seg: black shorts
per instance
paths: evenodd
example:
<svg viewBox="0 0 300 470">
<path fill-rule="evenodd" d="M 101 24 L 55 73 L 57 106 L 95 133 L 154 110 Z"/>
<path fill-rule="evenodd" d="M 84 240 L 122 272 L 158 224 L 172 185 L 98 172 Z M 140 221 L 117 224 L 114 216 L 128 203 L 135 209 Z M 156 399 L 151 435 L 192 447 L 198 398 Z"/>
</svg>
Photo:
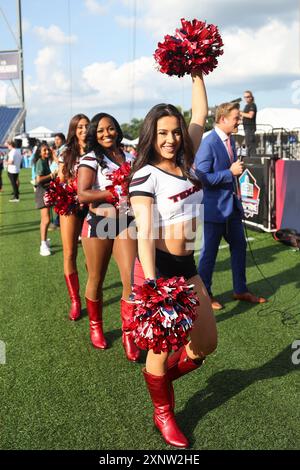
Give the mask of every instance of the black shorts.
<svg viewBox="0 0 300 470">
<path fill-rule="evenodd" d="M 84 205 L 84 206 L 77 210 L 76 213 L 77 217 L 83 222 L 87 215 L 89 211 L 88 206 L 89 205 Z"/>
<path fill-rule="evenodd" d="M 89 211 L 84 221 L 81 236 L 88 238 L 113 239 L 117 237 L 121 232 L 129 227 L 133 223 L 134 217 L 127 215 L 115 218 L 110 218 L 103 216 L 94 214 L 93 212 Z"/>
<path fill-rule="evenodd" d="M 183 276 L 186 280 L 198 274 L 194 258 L 194 253 L 189 254 L 191 255 L 179 256 L 175 255 L 156 249 L 156 273 L 157 277 L 170 278 L 174 276 Z"/>
</svg>

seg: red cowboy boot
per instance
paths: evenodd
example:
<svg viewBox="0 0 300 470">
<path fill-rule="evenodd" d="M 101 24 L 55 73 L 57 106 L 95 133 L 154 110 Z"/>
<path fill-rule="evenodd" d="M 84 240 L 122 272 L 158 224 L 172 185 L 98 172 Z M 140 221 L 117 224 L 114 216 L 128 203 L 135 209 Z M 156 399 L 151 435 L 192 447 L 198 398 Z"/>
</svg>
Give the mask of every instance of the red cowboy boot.
<svg viewBox="0 0 300 470">
<path fill-rule="evenodd" d="M 194 360 L 188 357 L 185 346 L 182 346 L 181 348 L 168 357 L 167 364 L 167 373 L 168 377 L 171 382 L 192 371 L 200 367 L 203 363 L 205 359 L 204 355 L 200 358 L 194 359 Z"/>
<path fill-rule="evenodd" d="M 90 336 L 92 344 L 96 348 L 102 349 L 106 349 L 108 346 L 103 333 L 102 320 L 102 300 L 96 300 L 96 301 L 86 298 L 86 305 L 89 318 L 90 330 Z"/>
<path fill-rule="evenodd" d="M 71 308 L 69 312 L 69 319 L 73 321 L 75 321 L 80 318 L 81 308 L 81 301 L 79 293 L 79 283 L 78 274 L 79 273 L 75 272 L 73 273 L 68 275 L 64 275 L 66 283 L 71 301 Z"/>
<path fill-rule="evenodd" d="M 186 374 L 200 367 L 203 363 L 205 359 L 205 356 L 194 360 L 188 357 L 185 346 L 182 346 L 181 348 L 168 357 L 167 364 L 167 376 L 170 381 L 171 389 L 171 401 L 173 410 L 175 407 L 175 403 L 174 392 L 173 388 L 172 381 L 177 379 Z"/>
<path fill-rule="evenodd" d="M 134 362 L 138 360 L 140 355 L 140 350 L 134 342 L 134 338 L 132 332 L 129 328 L 129 326 L 133 320 L 134 312 L 134 303 L 126 301 L 123 299 L 121 299 L 121 309 L 122 331 L 122 341 L 126 356 L 128 360 Z"/>
<path fill-rule="evenodd" d="M 150 374 L 144 369 L 143 373 L 154 408 L 154 413 L 153 418 L 155 426 L 158 428 L 167 444 L 182 448 L 186 448 L 190 445 L 188 441 L 177 425 L 171 403 L 170 382 L 166 374 L 162 376 L 157 376 Z"/>
</svg>

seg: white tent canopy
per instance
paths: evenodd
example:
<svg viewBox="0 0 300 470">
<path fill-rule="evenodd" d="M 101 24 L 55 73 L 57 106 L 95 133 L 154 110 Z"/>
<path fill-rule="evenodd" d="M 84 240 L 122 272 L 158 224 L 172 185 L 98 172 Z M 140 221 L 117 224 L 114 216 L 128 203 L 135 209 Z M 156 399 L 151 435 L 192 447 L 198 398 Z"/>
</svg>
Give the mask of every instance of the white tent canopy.
<svg viewBox="0 0 300 470">
<path fill-rule="evenodd" d="M 139 138 L 137 138 L 133 140 L 127 139 L 128 138 L 123 138 L 122 143 L 123 144 L 127 146 L 136 146 L 138 144 Z"/>
<path fill-rule="evenodd" d="M 284 129 L 288 131 L 291 131 L 295 129 L 300 130 L 300 109 L 294 108 L 263 108 L 257 112 L 256 120 L 257 128 L 256 133 L 261 134 L 259 133 L 270 132 L 274 129 Z M 239 126 L 238 134 L 244 135 L 243 125 Z"/>
<path fill-rule="evenodd" d="M 131 141 L 132 145 L 137 145 L 139 141 L 139 140 L 138 136 L 137 138 Z"/>
<path fill-rule="evenodd" d="M 29 131 L 28 132 L 29 137 L 41 138 L 52 137 L 54 133 L 55 132 L 43 126 L 39 126 L 39 127 L 33 129 Z"/>
<path fill-rule="evenodd" d="M 29 143 L 28 138 L 34 138 L 39 140 L 48 142 L 50 145 L 54 140 L 53 135 L 55 134 L 54 131 L 42 126 L 33 129 L 23 134 L 17 135 L 14 137 L 17 139 L 22 139 L 22 146 L 24 147 L 28 147 Z"/>
<path fill-rule="evenodd" d="M 51 138 L 53 140 L 54 131 L 42 126 L 40 126 L 29 131 L 24 134 L 16 135 L 15 138 L 20 139 L 24 139 L 27 137 L 36 138 L 42 140 L 46 139 L 46 140 Z"/>
<path fill-rule="evenodd" d="M 283 128 L 290 131 L 296 128 L 300 128 L 300 109 L 294 108 L 265 108 L 258 111 L 256 121 L 257 121 L 257 125 L 266 124 L 270 125 L 274 128 Z"/>
<path fill-rule="evenodd" d="M 126 146 L 132 145 L 132 141 L 126 138 L 123 138 L 122 140 L 122 144 Z"/>
</svg>

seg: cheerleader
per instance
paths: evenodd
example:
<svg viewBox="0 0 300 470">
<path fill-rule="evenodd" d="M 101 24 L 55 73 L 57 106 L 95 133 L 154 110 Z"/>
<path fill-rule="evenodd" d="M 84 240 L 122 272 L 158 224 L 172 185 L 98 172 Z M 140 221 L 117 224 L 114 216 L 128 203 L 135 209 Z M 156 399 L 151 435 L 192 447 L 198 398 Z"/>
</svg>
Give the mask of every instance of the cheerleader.
<svg viewBox="0 0 300 470">
<path fill-rule="evenodd" d="M 79 282 L 76 262 L 77 256 L 78 238 L 79 238 L 85 214 L 84 208 L 80 208 L 76 213 L 67 215 L 60 215 L 60 230 L 63 249 L 64 275 L 71 302 L 71 307 L 69 313 L 69 319 L 75 321 L 80 317 L 81 309 L 81 301 L 79 291 Z M 59 177 L 62 182 L 67 182 L 76 178 L 80 156 L 84 155 L 85 147 L 85 141 L 89 122 L 89 118 L 83 114 L 77 114 L 70 121 L 66 145 L 63 151 L 59 156 L 58 160 L 59 164 Z"/>
<path fill-rule="evenodd" d="M 193 250 L 191 244 L 195 237 L 198 217 L 196 211 L 201 202 L 202 194 L 200 183 L 196 180 L 192 170 L 195 154 L 201 142 L 207 113 L 207 97 L 201 72 L 192 74 L 192 116 L 188 130 L 181 113 L 171 104 L 159 104 L 151 109 L 143 122 L 138 145 L 138 156 L 133 167 L 133 176 L 130 186 L 129 193 L 138 231 L 138 255 L 146 279 L 155 287 L 155 279 L 159 277 L 170 278 L 174 276 L 183 276 L 194 288 L 200 302 L 193 327 L 190 334 L 190 342 L 169 357 L 167 352 L 155 353 L 150 349 L 147 355 L 146 366 L 143 372 L 154 408 L 154 423 L 167 443 L 179 447 L 188 447 L 188 441 L 179 428 L 174 418 L 174 396 L 172 381 L 199 367 L 206 356 L 216 350 L 217 336 L 215 320 L 212 312 L 210 299 L 196 269 Z"/>
<path fill-rule="evenodd" d="M 112 254 L 116 262 L 119 270 L 123 288 L 120 308 L 122 323 L 122 340 L 127 358 L 131 361 L 138 361 L 140 351 L 134 342 L 129 326 L 133 317 L 133 303 L 128 300 L 131 293 L 131 274 L 136 254 L 136 240 L 129 236 L 130 229 L 133 219 L 126 210 L 118 209 L 106 201 L 111 201 L 112 193 L 106 188 L 113 186 L 109 176 L 125 162 L 131 163 L 134 157 L 130 154 L 124 153 L 120 146 L 123 136 L 122 130 L 116 119 L 105 113 L 99 113 L 92 118 L 87 137 L 87 154 L 83 156 L 80 162 L 78 177 L 78 194 L 80 203 L 89 203 L 89 212 L 86 218 L 82 232 L 82 243 L 86 259 L 88 274 L 86 289 L 86 302 L 90 323 L 90 335 L 92 344 L 97 348 L 106 349 L 108 345 L 103 333 L 102 320 L 102 287 L 109 262 Z"/>
</svg>

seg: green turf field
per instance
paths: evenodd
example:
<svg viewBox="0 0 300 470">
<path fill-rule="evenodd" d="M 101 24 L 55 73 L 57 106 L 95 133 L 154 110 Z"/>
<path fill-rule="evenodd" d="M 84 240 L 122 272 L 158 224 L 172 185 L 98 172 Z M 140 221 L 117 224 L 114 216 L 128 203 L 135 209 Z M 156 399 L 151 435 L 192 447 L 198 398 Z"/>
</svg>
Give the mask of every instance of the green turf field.
<svg viewBox="0 0 300 470">
<path fill-rule="evenodd" d="M 89 340 L 88 320 L 85 309 L 82 319 L 75 323 L 68 321 L 68 302 L 62 267 L 62 250 L 59 232 L 49 232 L 54 255 L 44 258 L 39 255 L 39 212 L 34 207 L 34 197 L 29 170 L 21 170 L 20 204 L 8 203 L 11 191 L 6 173 L 4 176 L 4 192 L 0 194 L 1 228 L 1 283 L 0 344 L 3 362 L 0 366 L 0 449 L 170 449 L 154 429 L 151 420 L 152 408 L 141 372 L 143 364 L 132 364 L 126 360 L 122 348 L 119 309 L 121 286 L 116 266 L 112 260 L 106 279 L 104 294 L 104 328 L 111 348 L 103 352 L 93 348 Z M 271 235 L 248 230 L 254 257 L 271 286 L 264 281 L 249 254 L 247 275 L 250 290 L 270 297 L 271 302 L 264 307 L 231 301 L 232 289 L 228 247 L 220 250 L 214 280 L 214 294 L 226 303 L 226 308 L 216 314 L 219 337 L 218 349 L 207 361 L 205 366 L 175 383 L 177 420 L 191 442 L 192 449 L 300 449 L 299 406 L 300 366 L 292 363 L 292 343 L 300 337 L 300 320 L 299 269 L 300 253 L 272 240 Z M 83 295 L 86 278 L 83 254 L 80 247 L 78 262 Z M 5 347 L 6 361 L 3 354 Z"/>
</svg>

